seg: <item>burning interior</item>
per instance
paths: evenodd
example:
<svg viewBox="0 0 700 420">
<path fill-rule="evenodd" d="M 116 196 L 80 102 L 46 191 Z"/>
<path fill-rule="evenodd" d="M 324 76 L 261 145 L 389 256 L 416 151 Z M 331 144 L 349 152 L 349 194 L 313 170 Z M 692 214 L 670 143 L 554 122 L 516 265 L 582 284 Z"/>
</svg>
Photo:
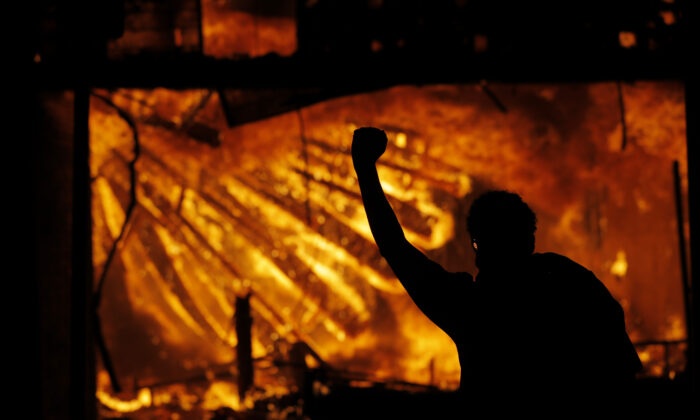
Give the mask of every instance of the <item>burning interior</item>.
<svg viewBox="0 0 700 420">
<path fill-rule="evenodd" d="M 517 191 L 538 215 L 536 252 L 560 252 L 593 271 L 624 308 L 628 332 L 645 367 L 639 379 L 675 386 L 693 373 L 693 330 L 685 245 L 698 225 L 688 210 L 697 194 L 690 148 L 692 109 L 683 53 L 688 2 L 670 0 L 565 2 L 546 0 L 531 2 L 484 1 L 178 0 L 113 0 L 88 5 L 81 2 L 42 2 L 31 59 L 37 82 L 38 140 L 35 211 L 37 267 L 38 369 L 43 405 L 36 409 L 46 418 L 96 418 L 132 419 L 327 418 L 309 414 L 312 402 L 367 389 L 375 396 L 404 395 L 393 404 L 411 414 L 406 396 L 447 394 L 459 385 L 460 368 L 454 343 L 417 309 L 380 255 L 369 230 L 349 152 L 353 129 L 372 125 L 386 130 L 390 144 L 378 167 L 382 183 L 410 241 L 449 271 L 476 271 L 466 228 L 466 214 L 473 199 L 490 188 Z M 355 402 L 325 406 L 330 419 Z"/>
<path fill-rule="evenodd" d="M 623 305 L 630 334 L 645 365 L 644 375 L 671 376 L 684 369 L 685 332 L 673 187 L 673 161 L 679 161 L 685 191 L 684 93 L 679 83 L 641 82 L 620 85 L 625 108 L 623 132 L 617 83 L 494 85 L 488 87 L 508 109 L 498 109 L 479 85 L 405 86 L 333 99 L 267 119 L 229 128 L 218 93 L 209 90 L 125 89 L 93 92 L 90 108 L 94 256 L 96 287 L 101 288 L 100 316 L 105 343 L 124 393 L 115 395 L 104 367 L 98 373 L 98 398 L 110 410 L 123 411 L 173 405 L 179 410 L 243 407 L 236 384 L 236 298 L 250 295 L 255 390 L 265 396 L 299 392 L 299 370 L 325 369 L 358 382 L 411 383 L 453 390 L 458 384 L 460 370 L 456 350 L 450 339 L 419 312 L 380 256 L 369 231 L 348 152 L 353 129 L 366 125 L 385 127 L 391 140 L 387 155 L 379 163 L 380 176 L 410 240 L 449 270 L 475 271 L 464 220 L 471 199 L 488 188 L 504 188 L 519 192 L 538 214 L 537 250 L 563 253 L 594 271 Z M 136 199 L 128 221 L 124 222 L 131 203 L 131 161 Z M 111 249 L 117 250 L 109 266 L 104 266 Z"/>
</svg>

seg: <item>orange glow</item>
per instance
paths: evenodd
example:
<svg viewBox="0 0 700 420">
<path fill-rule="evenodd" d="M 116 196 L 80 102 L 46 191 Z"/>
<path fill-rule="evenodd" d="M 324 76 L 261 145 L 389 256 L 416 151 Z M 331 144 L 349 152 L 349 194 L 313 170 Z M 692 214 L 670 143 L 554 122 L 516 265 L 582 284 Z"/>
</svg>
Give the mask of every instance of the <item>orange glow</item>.
<svg viewBox="0 0 700 420">
<path fill-rule="evenodd" d="M 212 411 L 222 407 L 228 407 L 236 411 L 240 410 L 244 407 L 238 395 L 238 390 L 234 383 L 220 381 L 213 381 L 204 395 L 204 401 L 202 404 L 202 408 Z"/>
<path fill-rule="evenodd" d="M 685 133 L 682 85 L 639 82 L 624 88 L 628 145 L 621 151 L 618 87 L 611 83 L 580 85 L 490 85 L 490 89 L 508 106 L 507 114 L 496 109 L 475 85 L 404 86 L 326 101 L 303 109 L 306 143 L 300 140 L 298 114 L 290 113 L 229 129 L 216 92 L 192 119 L 217 131 L 221 145 L 216 148 L 188 136 L 183 128 L 190 114 L 210 92 L 204 90 L 126 89 L 103 93 L 135 119 L 141 143 L 141 155 L 137 163 L 136 206 L 106 280 L 100 312 L 105 338 L 120 376 L 135 385 L 129 399 L 111 393 L 108 380 L 99 381 L 98 399 L 111 410 L 125 412 L 175 404 L 185 410 L 225 408 L 244 410 L 252 402 L 239 400 L 235 379 L 235 298 L 251 292 L 253 357 L 268 370 L 256 376 L 256 385 L 280 394 L 293 388 L 294 375 L 274 366 L 274 361 L 290 359 L 291 347 L 301 342 L 332 367 L 367 374 L 367 381 L 398 380 L 455 389 L 461 372 L 454 343 L 417 309 L 378 252 L 367 223 L 349 153 L 353 129 L 359 126 L 385 127 L 391 141 L 378 166 L 382 184 L 409 240 L 450 271 L 476 272 L 464 219 L 471 199 L 488 188 L 504 188 L 520 193 L 538 214 L 537 252 L 561 252 L 592 270 L 623 305 L 633 341 L 676 340 L 685 338 L 670 162 L 678 160 L 685 181 Z M 129 196 L 128 162 L 132 157 L 132 132 L 115 111 L 94 98 L 90 114 L 95 276 L 101 273 L 107 254 L 124 222 Z M 664 351 L 651 345 L 639 350 L 648 374 L 663 374 Z M 299 357 L 298 363 L 312 369 L 321 365 L 309 351 Z M 684 358 L 673 356 L 674 371 L 683 369 Z M 149 384 L 171 381 L 183 383 L 156 389 Z M 188 378 L 201 378 L 197 386 L 184 381 Z"/>
<path fill-rule="evenodd" d="M 662 19 L 666 25 L 671 25 L 675 23 L 676 21 L 674 13 L 671 11 L 663 11 L 659 13 L 661 14 L 659 15 L 663 18 Z"/>
<path fill-rule="evenodd" d="M 202 30 L 204 54 L 218 58 L 237 58 L 237 56 L 246 56 L 255 57 L 273 53 L 285 56 L 293 54 L 297 50 L 296 29 L 296 20 L 291 16 L 265 16 L 239 10 L 233 10 L 230 3 L 213 0 L 203 0 L 202 5 Z"/>
<path fill-rule="evenodd" d="M 135 412 L 143 408 L 151 407 L 152 402 L 151 393 L 148 388 L 143 388 L 138 393 L 136 398 L 129 400 L 123 400 L 110 395 L 104 391 L 98 390 L 96 395 L 101 404 L 115 411 L 123 413 Z"/>
<path fill-rule="evenodd" d="M 621 46 L 625 48 L 629 48 L 633 47 L 637 45 L 637 42 L 635 33 L 623 31 L 619 33 L 619 42 Z"/>
<path fill-rule="evenodd" d="M 626 275 L 628 266 L 625 253 L 624 251 L 618 251 L 617 254 L 616 259 L 613 263 L 610 269 L 611 274 L 619 277 L 623 277 Z"/>
</svg>

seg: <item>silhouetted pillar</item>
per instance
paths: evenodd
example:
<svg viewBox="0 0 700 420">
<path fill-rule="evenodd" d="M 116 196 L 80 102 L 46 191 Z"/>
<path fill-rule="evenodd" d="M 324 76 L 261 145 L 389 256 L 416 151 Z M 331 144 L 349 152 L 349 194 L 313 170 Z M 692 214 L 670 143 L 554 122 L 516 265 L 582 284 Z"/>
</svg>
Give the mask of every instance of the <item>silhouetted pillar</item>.
<svg viewBox="0 0 700 420">
<path fill-rule="evenodd" d="M 89 90 L 86 86 L 75 89 L 74 134 L 73 210 L 72 219 L 72 272 L 71 295 L 70 368 L 71 419 L 91 419 L 96 418 L 94 345 L 92 331 L 93 324 L 92 291 L 92 282 L 91 202 L 90 185 L 88 116 L 89 112 Z"/>
<path fill-rule="evenodd" d="M 696 38 L 700 32 L 696 24 L 700 21 L 697 2 L 686 2 L 684 16 L 683 41 L 685 69 L 686 133 L 687 139 L 688 173 L 688 199 L 690 234 L 690 273 L 688 318 L 690 325 L 687 325 L 688 343 L 688 351 L 687 370 L 689 374 L 693 392 L 697 392 L 698 387 L 697 327 L 698 323 L 697 294 L 700 272 L 700 208 L 700 132 L 698 108 L 699 94 L 697 76 L 699 69 L 693 53 L 695 46 L 692 40 Z"/>
<path fill-rule="evenodd" d="M 253 385 L 254 377 L 252 354 L 251 336 L 252 320 L 250 312 L 250 295 L 243 297 L 237 297 L 235 305 L 235 324 L 238 342 L 237 347 L 238 381 L 238 389 L 241 400 L 244 398 L 246 392 Z"/>
</svg>

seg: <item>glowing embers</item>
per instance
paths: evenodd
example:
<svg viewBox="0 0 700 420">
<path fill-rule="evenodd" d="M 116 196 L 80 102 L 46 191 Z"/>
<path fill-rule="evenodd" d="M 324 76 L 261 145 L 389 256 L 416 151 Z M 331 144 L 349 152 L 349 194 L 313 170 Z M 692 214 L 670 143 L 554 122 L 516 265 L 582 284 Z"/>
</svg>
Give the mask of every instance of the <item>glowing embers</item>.
<svg viewBox="0 0 700 420">
<path fill-rule="evenodd" d="M 631 48 L 636 46 L 637 44 L 637 40 L 636 35 L 634 32 L 622 31 L 619 34 L 619 44 L 624 48 Z"/>
<path fill-rule="evenodd" d="M 626 255 L 624 251 L 618 251 L 615 260 L 611 266 L 610 271 L 613 275 L 620 277 L 624 277 L 627 272 L 628 264 L 626 259 Z"/>
<path fill-rule="evenodd" d="M 255 57 L 273 53 L 285 56 L 293 54 L 297 48 L 297 28 L 294 13 L 295 2 L 291 1 L 275 2 L 253 6 L 251 10 L 244 10 L 240 2 L 236 4 L 214 0 L 203 0 L 201 4 L 203 48 L 204 54 L 218 58 L 237 58 L 243 56 Z M 264 8 L 266 13 L 260 13 Z"/>
<path fill-rule="evenodd" d="M 619 98 L 615 84 L 495 86 L 490 87 L 509 108 L 506 114 L 498 109 L 474 86 L 398 87 L 384 91 L 336 99 L 262 121 L 228 128 L 217 93 L 204 90 L 121 90 L 103 93 L 133 119 L 139 134 L 142 153 L 135 167 L 138 203 L 108 274 L 100 312 L 106 341 L 120 379 L 143 386 L 165 382 L 181 384 L 185 406 L 245 408 L 245 403 L 235 400 L 233 382 L 211 388 L 216 381 L 231 379 L 237 341 L 233 325 L 235 296 L 251 292 L 253 357 L 256 361 L 256 384 L 292 392 L 295 372 L 274 369 L 274 360 L 291 360 L 290 347 L 304 342 L 311 350 L 306 367 L 327 365 L 367 375 L 362 380 L 400 380 L 455 388 L 459 378 L 459 365 L 453 343 L 419 312 L 378 253 L 367 224 L 348 151 L 354 128 L 370 124 L 387 129 L 389 148 L 379 163 L 380 178 L 409 239 L 450 271 L 474 271 L 472 251 L 464 223 L 470 199 L 489 187 L 519 191 L 538 214 L 537 250 L 563 253 L 595 272 L 622 303 L 633 340 L 676 340 L 684 338 L 679 290 L 674 215 L 669 164 L 674 160 L 685 161 L 682 91 L 676 84 L 636 84 L 624 88 L 628 143 L 624 153 L 609 144 L 620 144 Z M 115 111 L 95 98 L 91 114 L 94 233 L 96 274 L 119 231 L 129 199 L 132 132 Z M 220 145 L 197 138 L 187 127 L 194 123 L 209 127 Z M 647 374 L 658 374 L 664 358 L 649 348 Z M 681 364 L 661 368 L 661 374 L 679 371 Z M 136 387 L 122 402 L 138 400 Z M 112 397 L 108 383 L 101 383 L 101 391 Z M 300 138 L 300 117 L 305 129 L 305 142 Z M 159 389 L 151 387 L 154 408 Z M 208 372 L 228 372 L 229 379 Z M 205 377 L 195 386 L 189 379 Z M 199 403 L 189 403 L 192 394 Z"/>
<path fill-rule="evenodd" d="M 150 390 L 147 388 L 142 388 L 138 393 L 136 398 L 128 400 L 123 400 L 116 397 L 112 396 L 106 392 L 99 390 L 97 392 L 97 397 L 101 404 L 112 410 L 124 413 L 134 412 L 141 409 L 150 407 L 152 402 Z"/>
<path fill-rule="evenodd" d="M 138 378 L 139 383 L 158 383 L 166 377 L 183 381 L 204 369 L 234 363 L 236 339 L 232 326 L 234 296 L 252 292 L 254 359 L 285 359 L 284 343 L 306 342 L 323 361 L 339 367 L 363 358 L 362 369 L 374 379 L 393 378 L 421 381 L 428 362 L 422 356 L 406 365 L 390 353 L 414 355 L 413 344 L 404 340 L 407 331 L 385 325 L 398 312 L 429 340 L 432 353 L 450 353 L 449 341 L 413 308 L 400 285 L 376 251 L 365 218 L 345 142 L 355 125 L 344 124 L 335 138 L 308 141 L 308 161 L 301 158 L 301 145 L 295 119 L 284 116 L 258 126 L 227 130 L 216 96 L 200 90 L 177 92 L 160 89 L 150 92 L 135 90 L 113 92 L 109 98 L 135 121 L 142 151 L 135 167 L 137 205 L 106 280 L 105 301 L 101 308 L 106 339 L 121 378 Z M 408 238 L 426 249 L 439 249 L 455 234 L 453 212 L 458 196 L 469 192 L 470 178 L 448 167 L 428 173 L 419 169 L 412 146 L 422 144 L 399 132 L 390 134 L 397 143 L 380 169 L 392 203 L 410 218 L 405 221 Z M 115 111 L 95 98 L 92 111 L 93 157 L 96 256 L 106 255 L 121 228 L 128 199 L 131 132 Z M 187 120 L 218 128 L 223 144 L 218 148 L 190 136 L 185 128 Z M 136 409 L 138 399 L 121 399 L 108 393 L 108 384 L 102 384 L 101 395 L 105 405 L 118 410 Z M 445 370 L 437 375 L 457 381 L 457 360 L 439 365 Z M 208 392 L 212 401 L 221 401 L 221 386 Z M 387 356 L 375 354 L 377 349 L 386 349 Z M 435 193 L 441 197 L 442 205 L 435 204 Z"/>
</svg>

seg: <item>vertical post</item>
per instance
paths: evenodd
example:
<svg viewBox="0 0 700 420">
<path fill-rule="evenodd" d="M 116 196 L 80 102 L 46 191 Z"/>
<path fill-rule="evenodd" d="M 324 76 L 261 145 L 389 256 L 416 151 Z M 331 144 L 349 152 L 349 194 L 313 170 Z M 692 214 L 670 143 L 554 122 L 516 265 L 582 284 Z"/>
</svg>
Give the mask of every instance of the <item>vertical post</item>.
<svg viewBox="0 0 700 420">
<path fill-rule="evenodd" d="M 698 107 L 698 88 L 697 75 L 698 67 L 697 63 L 693 58 L 694 45 L 693 41 L 698 35 L 698 2 L 685 2 L 682 46 L 685 57 L 685 66 L 686 71 L 685 80 L 686 128 L 688 171 L 688 199 L 690 234 L 690 253 L 689 312 L 689 317 L 692 321 L 692 325 L 687 325 L 688 336 L 689 340 L 688 365 L 686 370 L 689 374 L 692 394 L 698 391 L 698 358 L 694 352 L 697 348 L 697 303 L 695 299 L 695 292 L 699 283 L 700 269 L 700 216 L 700 201 L 698 196 L 700 192 L 700 139 Z"/>
<path fill-rule="evenodd" d="M 694 323 L 691 314 L 692 305 L 687 262 L 687 253 L 684 229 L 684 221 L 681 184 L 681 181 L 678 161 L 673 161 L 673 174 L 677 224 L 679 243 L 680 264 L 685 313 L 687 342 L 687 359 L 688 367 L 692 368 L 691 360 L 693 357 L 693 329 Z M 668 348 L 664 349 L 668 354 Z"/>
<path fill-rule="evenodd" d="M 203 19 L 202 0 L 197 0 L 196 3 L 198 18 L 198 44 L 199 54 L 203 56 L 204 54 L 203 26 Z M 223 102 L 223 97 L 222 100 Z"/>
<path fill-rule="evenodd" d="M 74 159 L 73 183 L 72 238 L 72 265 L 70 329 L 70 410 L 72 419 L 94 419 L 96 415 L 95 398 L 95 373 L 94 357 L 92 295 L 92 282 L 91 201 L 90 186 L 88 117 L 89 113 L 89 90 L 86 85 L 75 88 L 74 105 L 74 143 L 73 147 Z"/>
<path fill-rule="evenodd" d="M 686 326 L 688 333 L 688 369 L 690 376 L 692 389 L 697 390 L 698 383 L 697 370 L 697 355 L 693 352 L 696 348 L 696 332 L 694 328 L 697 324 L 697 311 L 694 291 L 699 283 L 700 269 L 700 218 L 698 214 L 700 210 L 700 202 L 697 197 L 700 192 L 700 174 L 698 170 L 700 163 L 700 148 L 699 141 L 697 104 L 698 96 L 696 82 L 690 79 L 686 79 L 686 109 L 688 168 L 688 200 L 690 231 L 690 277 L 688 287 L 688 318 L 692 323 Z"/>
<path fill-rule="evenodd" d="M 252 319 L 250 312 L 250 293 L 244 297 L 237 297 L 235 305 L 235 324 L 238 342 L 237 347 L 238 383 L 239 398 L 243 400 L 247 391 L 250 389 L 254 382 L 254 375 L 252 357 L 252 339 L 251 335 Z"/>
</svg>

